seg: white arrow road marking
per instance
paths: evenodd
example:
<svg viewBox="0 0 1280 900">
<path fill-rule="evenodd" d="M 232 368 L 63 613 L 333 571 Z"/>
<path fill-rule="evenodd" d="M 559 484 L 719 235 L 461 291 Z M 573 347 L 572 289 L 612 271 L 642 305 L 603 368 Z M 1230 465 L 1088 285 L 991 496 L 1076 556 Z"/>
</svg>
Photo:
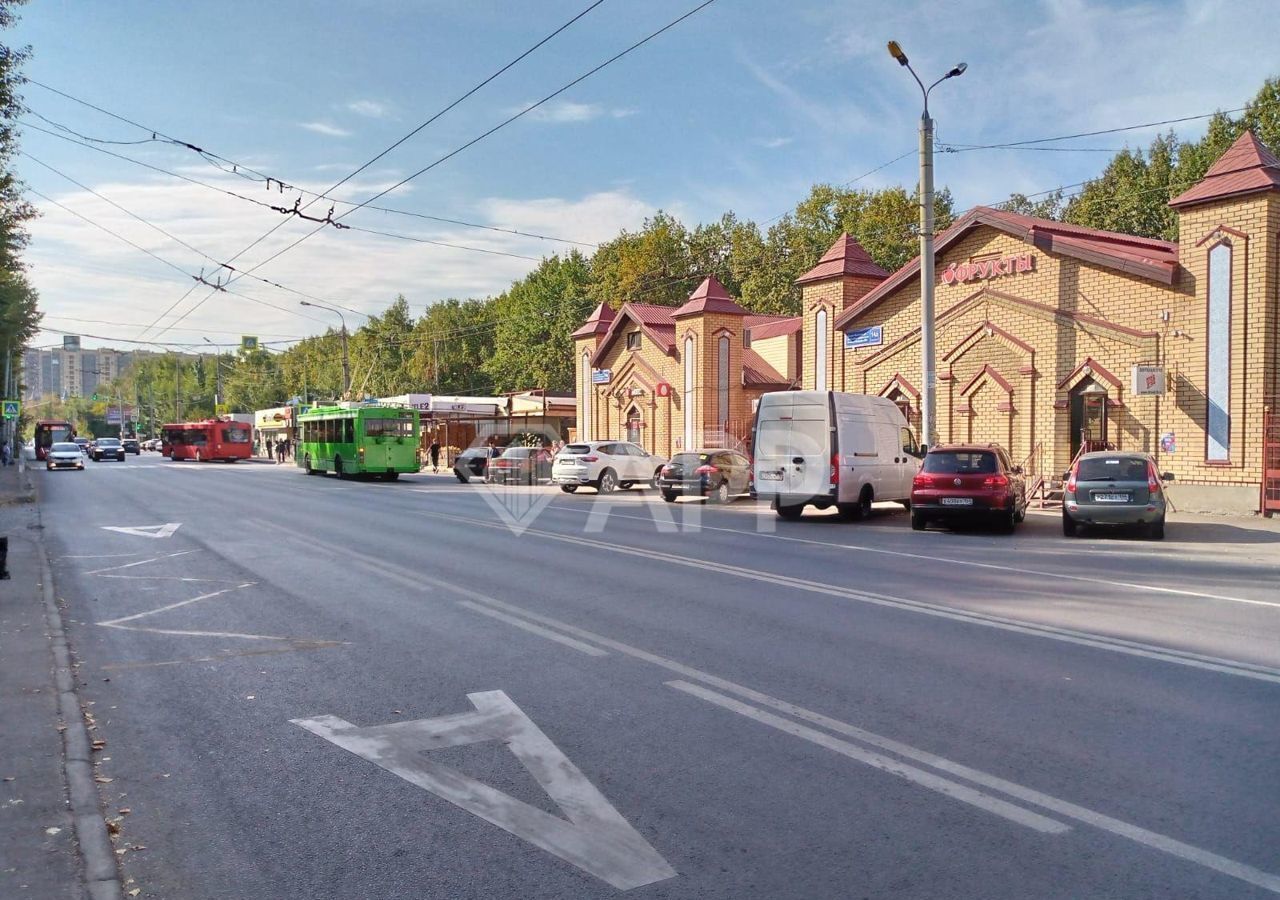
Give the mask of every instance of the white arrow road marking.
<svg viewBox="0 0 1280 900">
<path fill-rule="evenodd" d="M 623 891 L 670 878 L 677 874 L 578 769 L 501 690 L 467 694 L 476 711 L 363 728 L 329 715 L 290 721 L 591 874 Z M 425 757 L 425 751 L 495 740 L 502 741 L 563 811 L 568 821 L 533 807 L 460 772 Z"/>
<path fill-rule="evenodd" d="M 181 523 L 166 523 L 161 525 L 145 526 L 99 526 L 103 529 L 125 534 L 156 539 L 171 537 L 181 525 Z"/>
</svg>

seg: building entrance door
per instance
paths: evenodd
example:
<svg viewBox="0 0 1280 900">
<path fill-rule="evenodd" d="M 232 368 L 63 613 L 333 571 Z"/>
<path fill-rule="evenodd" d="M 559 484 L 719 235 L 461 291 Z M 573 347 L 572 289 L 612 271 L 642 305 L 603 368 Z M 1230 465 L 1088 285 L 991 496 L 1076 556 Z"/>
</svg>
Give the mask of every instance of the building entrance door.
<svg viewBox="0 0 1280 900">
<path fill-rule="evenodd" d="M 626 440 L 633 443 L 639 444 L 641 439 L 641 416 L 639 410 L 633 406 L 628 412 L 626 423 Z"/>
<path fill-rule="evenodd" d="M 1108 446 L 1107 395 L 1106 389 L 1091 379 L 1087 378 L 1072 390 L 1069 401 L 1071 442 L 1071 455 L 1073 460 L 1083 450 L 1088 453 L 1093 450 L 1104 449 Z"/>
</svg>

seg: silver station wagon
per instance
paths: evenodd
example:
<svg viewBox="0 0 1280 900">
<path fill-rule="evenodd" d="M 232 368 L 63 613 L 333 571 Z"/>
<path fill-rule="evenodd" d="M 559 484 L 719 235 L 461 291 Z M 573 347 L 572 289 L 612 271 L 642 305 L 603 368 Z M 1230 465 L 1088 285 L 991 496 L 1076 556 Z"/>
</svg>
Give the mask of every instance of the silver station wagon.
<svg viewBox="0 0 1280 900">
<path fill-rule="evenodd" d="M 1083 526 L 1143 525 L 1149 537 L 1158 540 L 1163 539 L 1166 513 L 1166 500 L 1162 482 L 1174 480 L 1172 473 L 1159 474 L 1155 460 L 1149 454 L 1132 452 L 1100 451 L 1081 455 L 1065 476 L 1062 518 L 1064 536 L 1076 536 Z"/>
</svg>

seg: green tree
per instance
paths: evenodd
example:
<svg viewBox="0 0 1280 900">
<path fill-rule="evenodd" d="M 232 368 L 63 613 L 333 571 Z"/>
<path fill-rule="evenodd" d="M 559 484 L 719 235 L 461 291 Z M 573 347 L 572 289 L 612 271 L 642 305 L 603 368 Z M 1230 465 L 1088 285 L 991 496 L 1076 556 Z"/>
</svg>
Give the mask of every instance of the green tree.
<svg viewBox="0 0 1280 900">
<path fill-rule="evenodd" d="M 410 340 L 413 351 L 410 364 L 415 373 L 419 373 L 423 383 L 434 393 L 446 395 L 487 395 L 493 391 L 493 382 L 484 365 L 495 352 L 496 300 L 487 298 L 462 300 L 453 298 L 433 303 L 416 324 Z"/>
<path fill-rule="evenodd" d="M 594 308 L 588 296 L 591 272 L 586 260 L 576 249 L 565 256 L 545 258 L 534 271 L 516 283 L 495 301 L 495 349 L 483 366 L 497 391 L 513 391 L 531 388 L 573 392 L 574 366 L 572 333 Z"/>
<path fill-rule="evenodd" d="M 399 295 L 382 315 L 369 317 L 350 339 L 353 395 L 357 397 L 366 396 L 384 397 L 419 390 L 425 386 L 424 380 L 411 367 L 413 352 L 409 341 L 413 333 L 415 324 L 410 313 L 408 302 L 403 295 Z"/>
</svg>

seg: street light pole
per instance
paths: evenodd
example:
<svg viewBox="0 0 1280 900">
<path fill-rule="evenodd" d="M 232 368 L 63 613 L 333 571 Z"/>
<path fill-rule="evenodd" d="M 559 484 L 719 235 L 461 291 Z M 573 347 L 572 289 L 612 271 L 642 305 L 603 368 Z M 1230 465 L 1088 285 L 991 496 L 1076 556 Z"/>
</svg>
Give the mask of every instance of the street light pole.
<svg viewBox="0 0 1280 900">
<path fill-rule="evenodd" d="M 888 48 L 890 55 L 911 73 L 922 91 L 923 109 L 919 127 L 920 197 L 921 352 L 922 356 L 921 415 L 921 442 L 928 446 L 937 444 L 936 417 L 935 300 L 934 218 L 933 121 L 929 114 L 928 100 L 931 90 L 943 81 L 964 74 L 968 64 L 961 62 L 932 84 L 926 87 L 911 67 L 908 59 L 896 41 L 889 41 Z"/>
<path fill-rule="evenodd" d="M 343 357 L 343 374 L 344 388 L 343 399 L 350 399 L 350 368 L 348 348 L 348 334 L 344 316 L 341 311 L 329 306 L 305 300 L 299 300 L 300 305 L 319 308 L 333 312 L 339 316 L 341 323 L 341 337 Z"/>
<path fill-rule="evenodd" d="M 217 415 L 217 407 L 222 404 L 222 391 L 221 368 L 220 350 L 215 346 L 215 415 Z M 207 337 L 202 338 L 206 343 L 213 344 Z"/>
</svg>

